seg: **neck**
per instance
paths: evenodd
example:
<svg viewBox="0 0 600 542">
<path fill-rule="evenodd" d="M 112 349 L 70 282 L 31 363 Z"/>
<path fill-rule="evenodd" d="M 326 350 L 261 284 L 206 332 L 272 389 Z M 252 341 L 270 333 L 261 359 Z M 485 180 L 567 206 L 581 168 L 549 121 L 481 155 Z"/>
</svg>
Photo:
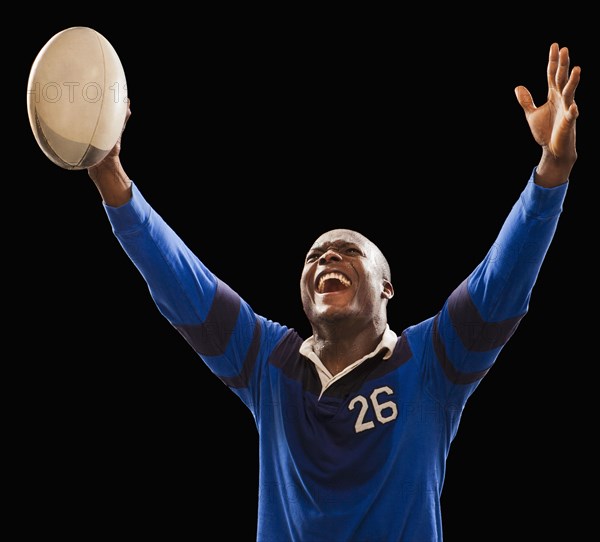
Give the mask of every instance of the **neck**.
<svg viewBox="0 0 600 542">
<path fill-rule="evenodd" d="M 313 327 L 313 350 L 332 375 L 337 374 L 359 359 L 372 352 L 379 343 L 386 329 L 386 321 L 377 325 L 374 321 L 370 326 L 360 329 L 343 329 L 338 325 Z"/>
</svg>

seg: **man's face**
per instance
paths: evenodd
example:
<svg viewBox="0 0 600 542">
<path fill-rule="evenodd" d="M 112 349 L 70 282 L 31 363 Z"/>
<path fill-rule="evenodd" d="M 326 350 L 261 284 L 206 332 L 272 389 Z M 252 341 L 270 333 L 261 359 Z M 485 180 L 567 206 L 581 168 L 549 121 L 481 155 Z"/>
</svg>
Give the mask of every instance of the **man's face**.
<svg viewBox="0 0 600 542">
<path fill-rule="evenodd" d="M 308 318 L 311 323 L 339 321 L 350 318 L 354 323 L 360 320 L 369 321 L 379 314 L 384 298 L 391 298 L 391 284 L 384 280 L 381 261 L 377 247 L 359 233 L 350 230 L 338 229 L 324 234 L 317 239 L 306 256 L 300 282 L 303 307 Z M 387 285 L 389 292 L 385 292 Z"/>
</svg>

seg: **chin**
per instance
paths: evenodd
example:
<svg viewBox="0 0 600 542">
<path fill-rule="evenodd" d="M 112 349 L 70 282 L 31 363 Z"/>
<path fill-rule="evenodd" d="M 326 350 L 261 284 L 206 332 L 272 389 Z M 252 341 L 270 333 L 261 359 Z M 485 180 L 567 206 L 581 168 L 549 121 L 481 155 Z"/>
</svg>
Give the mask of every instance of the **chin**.
<svg viewBox="0 0 600 542">
<path fill-rule="evenodd" d="M 348 307 L 331 307 L 323 308 L 312 313 L 312 320 L 317 321 L 324 322 L 328 322 L 332 323 L 358 317 L 357 313 L 348 309 Z"/>
</svg>

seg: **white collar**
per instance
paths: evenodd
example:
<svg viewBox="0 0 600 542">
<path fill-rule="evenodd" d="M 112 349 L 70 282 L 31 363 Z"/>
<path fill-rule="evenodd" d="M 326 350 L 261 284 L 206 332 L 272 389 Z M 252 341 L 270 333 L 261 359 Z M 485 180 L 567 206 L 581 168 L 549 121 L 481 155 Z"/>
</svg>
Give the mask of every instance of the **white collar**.
<svg viewBox="0 0 600 542">
<path fill-rule="evenodd" d="M 388 324 L 386 324 L 386 329 L 380 342 L 372 352 L 364 356 L 347 367 L 342 371 L 334 376 L 330 373 L 313 349 L 314 343 L 314 335 L 305 340 L 300 347 L 300 353 L 313 362 L 317 370 L 322 386 L 321 395 L 331 384 L 350 372 L 366 360 L 374 356 L 384 349 L 388 349 L 382 359 L 389 359 L 393 353 L 397 340 L 397 336 L 395 332 L 391 330 Z"/>
</svg>

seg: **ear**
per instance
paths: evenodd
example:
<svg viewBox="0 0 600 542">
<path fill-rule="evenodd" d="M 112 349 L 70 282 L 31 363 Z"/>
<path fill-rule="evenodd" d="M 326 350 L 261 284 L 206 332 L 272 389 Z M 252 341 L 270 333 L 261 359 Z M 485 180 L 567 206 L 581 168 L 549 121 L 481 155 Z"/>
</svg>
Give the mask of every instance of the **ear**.
<svg viewBox="0 0 600 542">
<path fill-rule="evenodd" d="M 390 281 L 386 280 L 383 281 L 383 286 L 382 297 L 387 299 L 390 300 L 394 295 L 394 290 L 393 286 Z"/>
</svg>

